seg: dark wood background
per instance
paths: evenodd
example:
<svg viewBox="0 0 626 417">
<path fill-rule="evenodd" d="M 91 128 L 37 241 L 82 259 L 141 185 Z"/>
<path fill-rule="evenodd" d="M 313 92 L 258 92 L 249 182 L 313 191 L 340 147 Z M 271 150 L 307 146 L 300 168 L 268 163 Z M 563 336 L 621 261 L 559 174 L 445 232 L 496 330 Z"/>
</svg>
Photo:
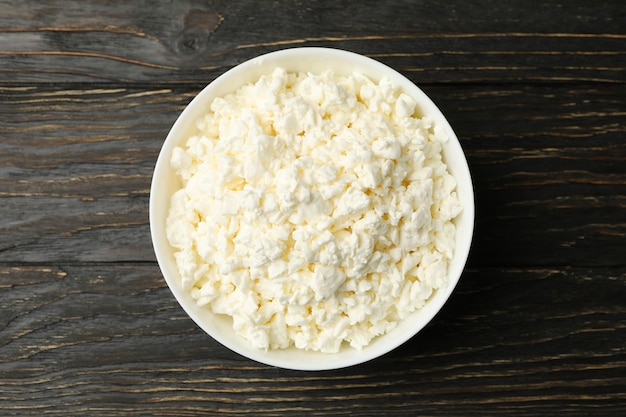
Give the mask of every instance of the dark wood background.
<svg viewBox="0 0 626 417">
<path fill-rule="evenodd" d="M 626 5 L 623 1 L 518 1 L 251 1 L 22 1 L 0 0 L 0 415 L 189 416 L 202 415 L 315 416 L 551 416 L 622 416 L 626 414 Z M 188 319 L 169 292 L 156 263 L 149 234 L 148 205 L 152 169 L 168 129 L 191 98 L 218 75 L 238 63 L 265 52 L 297 46 L 326 46 L 351 50 L 377 59 L 401 71 L 431 96 L 449 118 L 464 147 L 474 179 L 477 214 L 475 237 L 466 272 L 449 303 L 425 330 L 398 349 L 372 362 L 334 372 L 297 372 L 273 368 L 247 360 L 219 345 Z"/>
</svg>

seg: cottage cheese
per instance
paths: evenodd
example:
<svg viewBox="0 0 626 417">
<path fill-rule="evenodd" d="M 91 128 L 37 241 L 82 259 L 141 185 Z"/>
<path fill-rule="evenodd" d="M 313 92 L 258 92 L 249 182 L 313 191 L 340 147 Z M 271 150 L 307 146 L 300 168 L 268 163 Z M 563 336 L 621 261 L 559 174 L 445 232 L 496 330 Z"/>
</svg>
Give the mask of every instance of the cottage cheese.
<svg viewBox="0 0 626 417">
<path fill-rule="evenodd" d="M 171 163 L 183 185 L 173 196 L 167 222 L 167 238 L 176 251 L 175 256 L 183 287 L 201 304 L 218 314 L 231 315 L 234 330 L 259 349 L 298 348 L 336 353 L 344 342 L 359 350 L 373 339 L 393 329 L 397 323 L 425 304 L 434 292 L 447 284 L 447 265 L 453 254 L 455 227 L 453 220 L 461 211 L 455 182 L 442 159 L 442 145 L 447 139 L 445 131 L 417 113 L 416 101 L 383 78 L 378 84 L 358 73 L 342 77 L 330 71 L 319 74 L 290 73 L 280 68 L 224 97 L 213 100 L 205 116 L 197 121 L 197 133 L 172 152 Z"/>
</svg>

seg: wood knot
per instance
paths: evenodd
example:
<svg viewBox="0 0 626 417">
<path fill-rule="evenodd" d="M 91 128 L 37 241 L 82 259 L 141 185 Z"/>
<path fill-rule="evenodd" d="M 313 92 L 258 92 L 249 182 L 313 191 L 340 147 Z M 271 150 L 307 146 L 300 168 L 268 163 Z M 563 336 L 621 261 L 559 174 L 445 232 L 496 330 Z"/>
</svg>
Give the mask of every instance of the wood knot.
<svg viewBox="0 0 626 417">
<path fill-rule="evenodd" d="M 187 56 L 194 56 L 203 53 L 207 48 L 211 34 L 218 28 L 223 20 L 223 17 L 219 14 L 196 9 L 192 9 L 184 16 L 183 29 L 181 33 L 177 38 L 175 46 L 178 53 Z"/>
</svg>

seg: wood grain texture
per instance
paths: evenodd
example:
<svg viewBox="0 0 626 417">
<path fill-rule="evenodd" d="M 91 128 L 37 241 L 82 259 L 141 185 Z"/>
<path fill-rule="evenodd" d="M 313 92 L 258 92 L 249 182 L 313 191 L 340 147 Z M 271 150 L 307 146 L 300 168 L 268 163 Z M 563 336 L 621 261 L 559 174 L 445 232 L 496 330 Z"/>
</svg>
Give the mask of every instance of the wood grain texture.
<svg viewBox="0 0 626 417">
<path fill-rule="evenodd" d="M 584 1 L 568 2 L 567 7 L 551 1 L 525 2 L 474 1 L 433 3 L 424 1 L 317 1 L 304 4 L 296 2 L 264 2 L 262 6 L 251 6 L 247 1 L 229 2 L 180 1 L 154 5 L 151 1 L 115 2 L 82 1 L 78 8 L 68 1 L 24 1 L 19 4 L 6 0 L 0 5 L 0 77 L 12 83 L 65 82 L 117 83 L 121 82 L 162 83 L 208 82 L 228 68 L 259 54 L 288 47 L 325 46 L 351 50 L 371 56 L 419 79 L 422 83 L 443 82 L 575 82 L 586 81 L 620 83 L 626 78 L 624 49 L 626 18 L 621 0 L 605 1 L 600 5 Z"/>
<path fill-rule="evenodd" d="M 477 210 L 477 232 L 472 259 L 481 265 L 624 265 L 624 253 L 626 193 L 626 131 L 622 122 L 626 114 L 625 87 L 621 85 L 605 89 L 587 85 L 554 87 L 542 86 L 491 88 L 487 91 L 483 88 L 456 86 L 453 90 L 439 87 L 426 90 L 444 111 L 457 131 L 468 157 L 475 185 Z M 481 235 L 480 229 L 489 231 L 488 236 Z"/>
<path fill-rule="evenodd" d="M 626 411 L 626 381 L 622 373 L 626 362 L 626 325 L 626 269 L 468 269 L 450 303 L 422 333 L 384 358 L 348 369 L 315 373 L 287 371 L 256 364 L 230 352 L 201 332 L 185 315 L 172 298 L 154 263 L 111 267 L 107 264 L 1 267 L 0 306 L 3 354 L 0 360 L 0 408 L 8 413 L 40 409 L 51 415 L 243 415 L 376 415 L 500 415 L 511 413 L 518 415 L 601 415 L 600 410 L 618 415 Z"/>
<path fill-rule="evenodd" d="M 165 136 L 178 114 L 191 98 L 189 93 L 178 94 L 168 90 L 127 89 L 123 88 L 75 90 L 30 87 L 4 90 L 2 109 L 3 140 L 0 145 L 0 196 L 3 200 L 4 219 L 0 241 L 0 259 L 18 261 L 73 259 L 79 261 L 103 261 L 154 260 L 149 233 L 147 207 L 152 170 Z"/>
<path fill-rule="evenodd" d="M 477 205 L 477 231 L 470 265 L 547 265 L 623 265 L 624 257 L 626 190 L 626 135 L 624 102 L 625 86 L 563 86 L 493 87 L 470 86 L 425 86 L 425 91 L 435 100 L 450 119 L 466 151 L 473 176 Z M 184 106 L 202 87 L 165 89 L 127 88 L 70 90 L 38 85 L 26 88 L 5 88 L 0 107 L 2 134 L 0 145 L 0 185 L 4 221 L 0 226 L 0 261 L 85 262 L 154 261 L 149 232 L 147 207 L 152 170 L 165 135 Z M 603 256 L 588 256 L 590 250 Z"/>
<path fill-rule="evenodd" d="M 148 1 L 0 0 L 0 416 L 107 416 L 535 416 L 559 415 L 612 417 L 626 415 L 626 124 L 626 8 L 623 1 L 399 1 Z M 148 223 L 149 190 L 153 166 L 169 128 L 192 97 L 223 71 L 253 56 L 278 49 L 302 46 L 326 46 L 353 50 L 393 66 L 421 87 L 442 108 L 458 135 L 472 171 L 477 208 L 476 231 L 468 266 L 450 301 L 428 327 L 404 345 L 376 361 L 337 371 L 295 372 L 258 364 L 231 352 L 203 333 L 181 310 L 164 282 L 153 254 Z"/>
</svg>

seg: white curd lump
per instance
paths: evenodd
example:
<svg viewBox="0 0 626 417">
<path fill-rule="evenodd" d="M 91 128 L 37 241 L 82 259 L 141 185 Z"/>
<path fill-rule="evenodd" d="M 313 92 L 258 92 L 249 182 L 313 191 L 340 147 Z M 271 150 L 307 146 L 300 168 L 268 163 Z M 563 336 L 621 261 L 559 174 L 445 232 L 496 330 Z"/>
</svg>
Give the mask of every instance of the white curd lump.
<svg viewBox="0 0 626 417">
<path fill-rule="evenodd" d="M 415 100 L 384 78 L 377 83 L 358 73 L 343 77 L 330 71 L 319 74 L 291 73 L 279 67 L 273 73 L 211 102 L 206 114 L 196 122 L 197 132 L 171 154 L 171 163 L 183 185 L 173 196 L 167 220 L 167 236 L 174 250 L 182 285 L 201 304 L 215 313 L 232 316 L 233 330 L 259 349 L 297 348 L 336 353 L 344 342 L 359 350 L 376 337 L 390 331 L 403 319 L 424 305 L 435 291 L 447 285 L 447 265 L 453 255 L 455 227 L 452 221 L 461 211 L 455 183 L 442 158 L 442 145 L 447 139 L 445 131 L 428 118 L 419 116 Z"/>
</svg>

